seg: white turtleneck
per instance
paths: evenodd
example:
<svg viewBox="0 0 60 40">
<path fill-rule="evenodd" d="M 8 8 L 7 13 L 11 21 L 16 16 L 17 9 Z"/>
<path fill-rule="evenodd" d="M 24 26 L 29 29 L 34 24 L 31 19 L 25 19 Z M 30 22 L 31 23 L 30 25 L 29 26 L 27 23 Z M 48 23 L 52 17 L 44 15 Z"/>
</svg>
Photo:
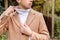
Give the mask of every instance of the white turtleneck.
<svg viewBox="0 0 60 40">
<path fill-rule="evenodd" d="M 19 18 L 21 23 L 24 24 L 26 23 L 27 17 L 29 13 L 30 9 L 23 10 L 18 8 L 18 7 L 17 5 L 15 9 L 19 14 Z"/>
</svg>

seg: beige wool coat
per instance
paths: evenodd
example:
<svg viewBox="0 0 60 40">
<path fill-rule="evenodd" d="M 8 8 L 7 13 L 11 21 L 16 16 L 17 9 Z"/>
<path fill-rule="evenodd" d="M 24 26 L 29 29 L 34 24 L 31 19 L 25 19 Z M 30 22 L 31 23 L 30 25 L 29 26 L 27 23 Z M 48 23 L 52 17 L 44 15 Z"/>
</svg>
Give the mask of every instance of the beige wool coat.
<svg viewBox="0 0 60 40">
<path fill-rule="evenodd" d="M 14 15 L 10 16 L 3 15 L 5 14 L 3 13 L 0 17 L 0 35 L 3 34 L 3 33 L 8 31 L 8 40 L 28 40 L 29 38 L 29 36 L 21 33 L 20 29 L 21 25 L 21 24 L 18 17 L 18 13 L 16 12 Z M 46 26 L 42 13 L 40 13 L 32 9 L 31 9 L 27 19 L 26 23 L 30 28 L 33 32 L 34 30 L 34 34 L 31 36 L 31 40 L 49 40 L 49 33 Z"/>
</svg>

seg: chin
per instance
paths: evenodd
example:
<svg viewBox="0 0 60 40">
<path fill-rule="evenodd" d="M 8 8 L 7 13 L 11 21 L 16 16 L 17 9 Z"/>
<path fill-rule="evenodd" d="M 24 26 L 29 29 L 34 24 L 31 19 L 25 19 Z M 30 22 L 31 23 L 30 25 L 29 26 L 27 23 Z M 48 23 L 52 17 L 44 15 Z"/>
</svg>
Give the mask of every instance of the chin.
<svg viewBox="0 0 60 40">
<path fill-rule="evenodd" d="M 26 9 L 30 9 L 32 7 L 26 7 Z"/>
<path fill-rule="evenodd" d="M 31 7 L 28 7 L 29 10 Z"/>
<path fill-rule="evenodd" d="M 31 6 L 30 6 L 26 8 L 31 8 Z"/>
</svg>

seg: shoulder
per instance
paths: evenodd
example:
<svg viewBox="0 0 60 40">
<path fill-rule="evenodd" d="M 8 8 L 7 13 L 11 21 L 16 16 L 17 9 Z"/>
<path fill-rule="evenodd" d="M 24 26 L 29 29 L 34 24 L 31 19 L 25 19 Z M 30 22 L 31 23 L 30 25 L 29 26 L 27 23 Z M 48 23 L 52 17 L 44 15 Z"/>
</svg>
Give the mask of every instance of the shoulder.
<svg viewBox="0 0 60 40">
<path fill-rule="evenodd" d="M 43 13 L 39 12 L 35 10 L 31 9 L 31 12 L 35 14 L 37 16 L 43 16 Z"/>
</svg>

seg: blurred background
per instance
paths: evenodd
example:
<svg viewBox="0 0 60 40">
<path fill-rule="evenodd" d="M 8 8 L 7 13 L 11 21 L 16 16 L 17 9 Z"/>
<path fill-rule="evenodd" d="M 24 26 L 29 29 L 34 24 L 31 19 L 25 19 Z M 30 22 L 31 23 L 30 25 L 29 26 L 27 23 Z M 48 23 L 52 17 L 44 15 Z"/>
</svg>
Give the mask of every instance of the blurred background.
<svg viewBox="0 0 60 40">
<path fill-rule="evenodd" d="M 52 40 L 60 40 L 60 0 L 35 0 L 33 3 L 32 7 L 33 9 L 42 13 L 43 13 L 44 16 L 43 16 L 47 25 L 48 31 L 49 29 L 50 36 Z M 0 0 L 0 16 L 3 12 L 4 11 L 11 5 L 17 5 L 15 2 L 15 0 Z M 7 40 L 8 36 L 7 38 L 7 33 L 4 33 L 4 34 L 0 36 L 0 40 Z"/>
</svg>

